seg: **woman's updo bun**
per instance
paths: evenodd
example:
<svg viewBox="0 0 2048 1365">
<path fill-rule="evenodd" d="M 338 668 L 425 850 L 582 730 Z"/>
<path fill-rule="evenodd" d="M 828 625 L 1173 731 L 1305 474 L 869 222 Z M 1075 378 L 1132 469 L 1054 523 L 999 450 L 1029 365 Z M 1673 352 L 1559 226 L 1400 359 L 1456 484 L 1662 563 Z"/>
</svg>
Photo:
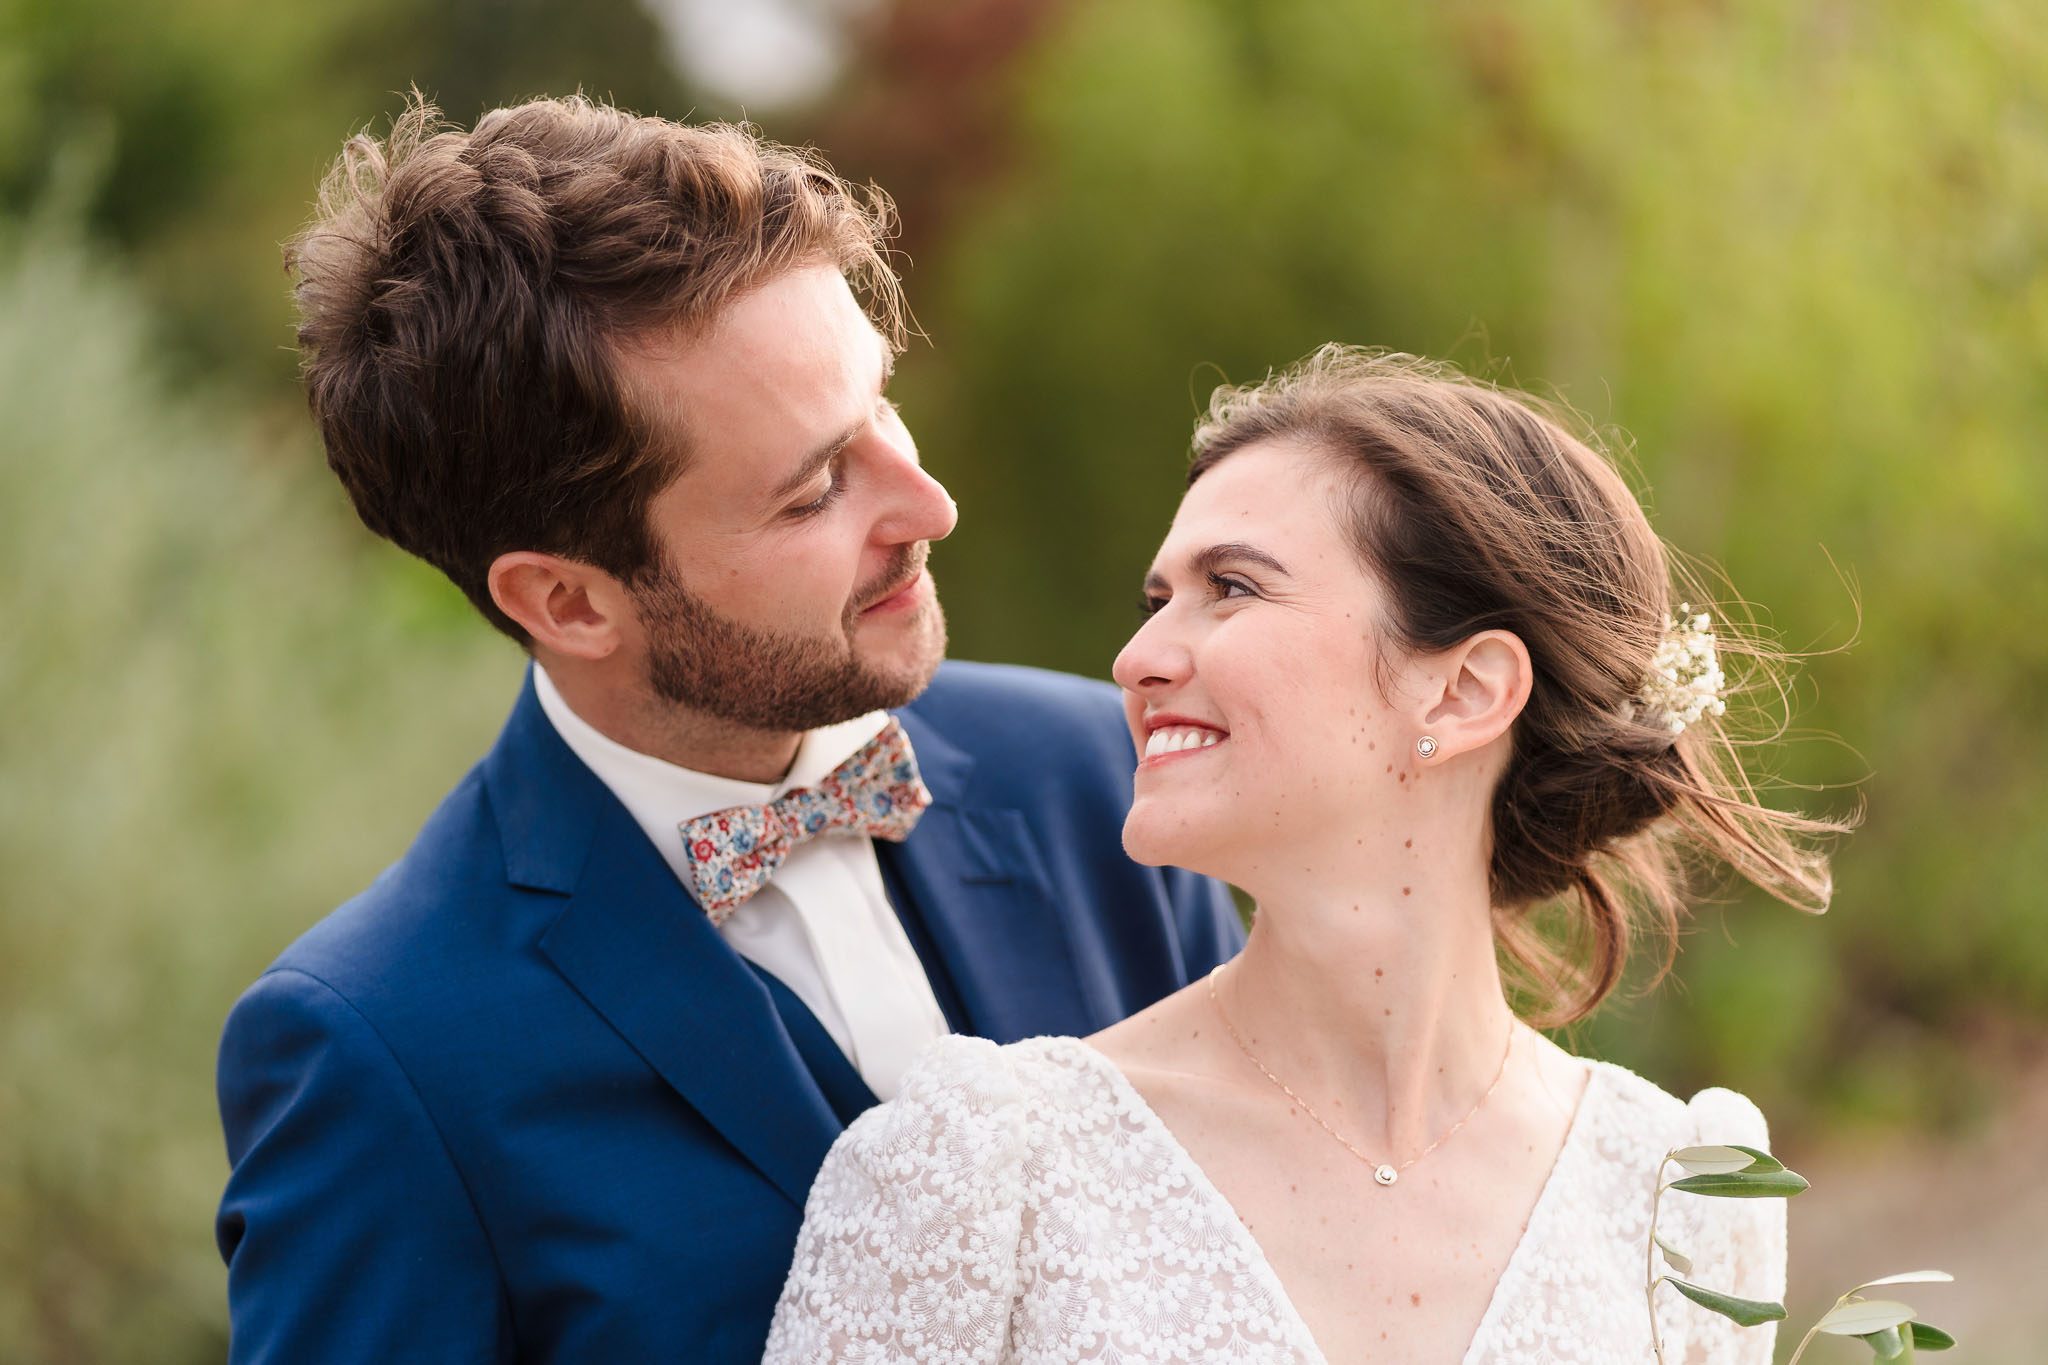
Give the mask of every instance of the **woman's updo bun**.
<svg viewBox="0 0 2048 1365">
<path fill-rule="evenodd" d="M 1739 761 L 1741 712 L 1702 715 L 1679 732 L 1637 702 L 1679 600 L 1708 599 L 1661 543 L 1617 468 L 1553 406 L 1475 381 L 1438 362 L 1332 345 L 1260 384 L 1218 389 L 1194 436 L 1190 484 L 1231 453 L 1262 440 L 1289 439 L 1323 452 L 1354 479 L 1346 529 L 1362 562 L 1389 592 L 1388 643 L 1413 654 L 1446 650 L 1481 630 L 1506 629 L 1524 641 L 1534 666 L 1533 691 L 1513 730 L 1513 749 L 1493 797 L 1491 884 L 1502 964 L 1531 1022 L 1550 1027 L 1584 1018 L 1618 985 L 1634 942 L 1645 930 L 1662 942 L 1659 978 L 1673 960 L 1684 901 L 1687 852 L 1724 862 L 1774 896 L 1806 910 L 1825 910 L 1831 888 L 1819 840 L 1848 826 L 1762 806 Z M 1782 696 L 1774 670 L 1787 657 L 1739 634 L 1715 616 L 1718 653 L 1742 689 Z"/>
</svg>

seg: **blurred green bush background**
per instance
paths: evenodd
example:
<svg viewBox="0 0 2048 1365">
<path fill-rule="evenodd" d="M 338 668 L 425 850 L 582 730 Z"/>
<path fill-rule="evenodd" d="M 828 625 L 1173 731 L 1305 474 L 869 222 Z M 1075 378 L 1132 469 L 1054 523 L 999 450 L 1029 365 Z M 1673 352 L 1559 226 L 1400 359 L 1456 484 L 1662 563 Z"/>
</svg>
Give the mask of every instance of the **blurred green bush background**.
<svg viewBox="0 0 2048 1365">
<path fill-rule="evenodd" d="M 934 553 L 959 653 L 1101 674 L 1134 623 L 1135 583 L 1174 506 L 1191 419 L 1215 382 L 1252 378 L 1330 338 L 1423 352 L 1565 397 L 1629 449 L 1661 531 L 1721 566 L 1791 647 L 1854 646 L 1814 660 L 1799 685 L 1801 738 L 1773 756 L 1791 801 L 1833 811 L 1867 800 L 1868 823 L 1841 848 L 1836 909 L 1817 920 L 1738 894 L 1706 907 L 1665 990 L 1612 1006 L 1574 1040 L 1681 1091 L 1720 1082 L 1757 1097 L 1793 1165 L 1898 1174 L 1896 1259 L 1818 1265 L 1808 1300 L 1917 1260 L 1955 1213 L 1928 1172 L 1978 1165 L 2041 1091 L 2048 1024 L 2048 634 L 2048 130 L 2048 28 L 2025 0 L 1944 5 L 1585 0 L 1407 5 L 1385 0 L 853 0 L 796 7 L 830 40 L 835 65 L 805 98 L 743 111 L 898 196 L 911 297 L 929 339 L 906 357 L 897 390 L 928 461 L 962 503 L 962 530 Z M 222 1358 L 226 1321 L 209 1217 L 226 1170 L 210 1096 L 213 1043 L 232 998 L 291 938 L 376 873 L 495 733 L 521 664 L 441 581 L 360 531 L 325 471 L 292 379 L 289 300 L 278 257 L 343 136 L 387 119 L 414 82 L 465 124 L 487 106 L 580 87 L 650 113 L 731 116 L 745 105 L 702 49 L 704 6 L 461 1 L 437 6 L 9 0 L 0 5 L 0 407 L 0 874 L 0 1360 L 189 1363 Z M 1793 1216 L 1819 1218 L 1832 1190 L 1820 1176 Z"/>
</svg>

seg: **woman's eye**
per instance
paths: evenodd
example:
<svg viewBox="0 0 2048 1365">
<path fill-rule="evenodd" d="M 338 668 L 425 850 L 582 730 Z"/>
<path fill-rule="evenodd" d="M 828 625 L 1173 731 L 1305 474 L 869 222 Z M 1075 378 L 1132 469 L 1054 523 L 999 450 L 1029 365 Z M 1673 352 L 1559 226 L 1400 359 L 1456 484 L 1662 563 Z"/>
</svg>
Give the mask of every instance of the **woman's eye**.
<svg viewBox="0 0 2048 1365">
<path fill-rule="evenodd" d="M 1169 599 L 1162 596 L 1147 594 L 1141 596 L 1138 602 L 1138 609 L 1141 616 L 1147 618 L 1155 615 L 1167 605 Z"/>
<path fill-rule="evenodd" d="M 1256 596 L 1256 592 L 1251 585 L 1237 578 L 1213 573 L 1208 580 L 1218 597 L 1227 599 L 1236 596 Z"/>
</svg>

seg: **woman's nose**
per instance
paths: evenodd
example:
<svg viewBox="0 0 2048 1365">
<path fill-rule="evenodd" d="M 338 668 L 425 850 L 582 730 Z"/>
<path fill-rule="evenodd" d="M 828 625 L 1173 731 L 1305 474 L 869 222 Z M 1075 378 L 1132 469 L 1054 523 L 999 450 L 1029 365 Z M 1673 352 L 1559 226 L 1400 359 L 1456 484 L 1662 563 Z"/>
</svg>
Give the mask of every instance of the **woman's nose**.
<svg viewBox="0 0 2048 1365">
<path fill-rule="evenodd" d="M 1113 664 L 1112 675 L 1119 686 L 1134 694 L 1143 694 L 1184 681 L 1188 672 L 1188 652 L 1183 642 L 1176 638 L 1166 611 L 1162 610 L 1149 617 L 1118 654 Z"/>
</svg>

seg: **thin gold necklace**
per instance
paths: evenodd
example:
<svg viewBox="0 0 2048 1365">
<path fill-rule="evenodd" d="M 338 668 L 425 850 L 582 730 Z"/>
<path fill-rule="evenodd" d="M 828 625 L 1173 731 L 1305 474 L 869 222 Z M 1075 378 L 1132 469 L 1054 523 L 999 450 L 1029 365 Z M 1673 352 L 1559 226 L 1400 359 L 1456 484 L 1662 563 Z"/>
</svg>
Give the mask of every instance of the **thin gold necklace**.
<svg viewBox="0 0 2048 1365">
<path fill-rule="evenodd" d="M 1217 1013 L 1236 1045 L 1261 1073 L 1291 1100 L 1302 1108 L 1318 1126 L 1362 1163 L 1373 1168 L 1374 1179 L 1380 1186 L 1389 1187 L 1395 1184 L 1399 1174 L 1427 1155 L 1456 1132 L 1480 1109 L 1495 1090 L 1504 1076 L 1516 1031 L 1512 1020 L 1499 1069 L 1493 1081 L 1470 1110 L 1434 1142 L 1398 1167 L 1374 1160 L 1330 1126 L 1312 1106 L 1276 1075 L 1254 1054 L 1225 1009 L 1217 992 L 1217 978 L 1228 964 L 1220 963 L 1208 975 L 1208 993 Z"/>
</svg>

